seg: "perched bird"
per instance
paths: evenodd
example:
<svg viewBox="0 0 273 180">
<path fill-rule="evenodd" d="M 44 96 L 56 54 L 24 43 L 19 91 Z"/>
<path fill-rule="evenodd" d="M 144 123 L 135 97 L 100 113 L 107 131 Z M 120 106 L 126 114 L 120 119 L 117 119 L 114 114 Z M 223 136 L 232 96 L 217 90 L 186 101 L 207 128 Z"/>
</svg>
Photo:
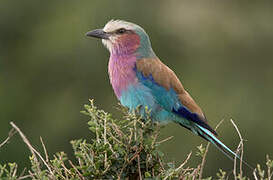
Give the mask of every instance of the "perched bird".
<svg viewBox="0 0 273 180">
<path fill-rule="evenodd" d="M 111 20 L 105 25 L 103 29 L 97 29 L 86 33 L 87 36 L 103 39 L 102 42 L 110 52 L 110 58 L 108 68 L 109 75 L 112 86 L 117 97 L 122 105 L 127 107 L 132 111 L 141 106 L 141 113 L 144 113 L 144 107 L 148 107 L 152 120 L 162 123 L 173 122 L 177 123 L 191 131 L 195 134 L 200 136 L 213 144 L 225 154 L 229 157 L 235 157 L 239 158 L 239 156 L 231 150 L 217 138 L 217 133 L 209 125 L 203 112 L 183 86 L 173 71 L 160 60 L 153 51 L 149 37 L 143 28 L 133 23 L 120 20 Z"/>
</svg>

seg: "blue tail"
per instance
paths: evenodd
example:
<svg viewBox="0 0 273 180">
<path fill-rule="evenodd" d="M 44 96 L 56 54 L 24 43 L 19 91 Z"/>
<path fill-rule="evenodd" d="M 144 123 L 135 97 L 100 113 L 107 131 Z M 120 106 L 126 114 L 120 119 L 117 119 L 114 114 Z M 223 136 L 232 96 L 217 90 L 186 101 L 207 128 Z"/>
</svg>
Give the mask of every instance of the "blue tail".
<svg viewBox="0 0 273 180">
<path fill-rule="evenodd" d="M 232 157 L 235 157 L 240 160 L 241 160 L 241 157 L 237 154 L 234 152 L 219 140 L 212 132 L 201 126 L 197 124 L 196 124 L 200 131 L 202 131 L 198 134 L 213 144 L 222 152 L 230 159 L 233 160 L 235 159 Z M 253 169 L 255 169 L 248 164 L 248 163 L 243 160 L 242 162 L 250 168 Z"/>
</svg>

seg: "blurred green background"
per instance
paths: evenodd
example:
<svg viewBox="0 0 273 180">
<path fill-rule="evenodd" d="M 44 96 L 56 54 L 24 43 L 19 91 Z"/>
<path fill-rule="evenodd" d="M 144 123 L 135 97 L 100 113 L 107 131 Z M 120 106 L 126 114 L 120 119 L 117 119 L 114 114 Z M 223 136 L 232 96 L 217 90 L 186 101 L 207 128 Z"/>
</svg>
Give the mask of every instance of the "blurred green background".
<svg viewBox="0 0 273 180">
<path fill-rule="evenodd" d="M 50 154 L 60 151 L 66 151 L 71 158 L 72 150 L 69 140 L 91 137 L 87 124 L 88 118 L 79 113 L 90 98 L 95 98 L 96 105 L 118 116 L 115 107 L 118 102 L 114 95 L 108 79 L 107 68 L 109 54 L 100 41 L 84 37 L 85 32 L 102 27 L 111 19 L 121 19 L 133 22 L 142 26 L 150 36 L 154 50 L 161 60 L 174 70 L 184 85 L 203 109 L 212 126 L 215 127 L 220 120 L 225 119 L 218 132 L 222 140 L 233 149 L 238 145 L 239 137 L 228 119 L 233 118 L 246 141 L 244 145 L 245 158 L 250 164 L 263 163 L 267 152 L 272 158 L 273 154 L 273 136 L 272 132 L 273 124 L 273 23 L 273 3 L 269 1 L 192 1 L 134 1 L 118 0 L 114 1 L 90 0 L 75 1 L 69 0 L 64 1 L 18 0 L 0 0 L 0 143 L 5 139 L 10 129 L 9 121 L 14 121 L 28 137 L 34 146 L 42 150 L 38 137 L 42 136 Z M 169 160 L 181 163 L 190 151 L 196 151 L 196 146 L 205 142 L 185 129 L 172 123 L 163 128 L 161 138 L 175 136 L 172 140 L 164 144 L 162 148 Z M 29 166 L 28 159 L 29 151 L 18 135 L 6 145 L 0 149 L 0 163 L 17 161 L 21 167 Z M 219 167 L 228 171 L 233 167 L 232 162 L 212 146 L 209 152 L 205 171 L 205 175 L 214 175 Z M 195 157 L 189 163 L 196 164 Z"/>
</svg>

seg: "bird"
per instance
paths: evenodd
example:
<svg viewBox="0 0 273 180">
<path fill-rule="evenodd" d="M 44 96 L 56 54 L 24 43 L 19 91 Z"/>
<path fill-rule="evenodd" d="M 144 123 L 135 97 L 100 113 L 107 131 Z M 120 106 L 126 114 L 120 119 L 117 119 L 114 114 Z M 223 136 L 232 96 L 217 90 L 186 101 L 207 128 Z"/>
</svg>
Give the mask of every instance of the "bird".
<svg viewBox="0 0 273 180">
<path fill-rule="evenodd" d="M 140 107 L 139 111 L 143 116 L 145 113 L 145 108 L 149 108 L 150 117 L 153 121 L 165 124 L 169 122 L 174 122 L 189 130 L 195 134 L 203 138 L 214 145 L 227 156 L 231 159 L 236 158 L 240 159 L 240 155 L 237 154 L 224 144 L 218 137 L 217 133 L 209 124 L 202 110 L 194 100 L 173 71 L 158 58 L 152 48 L 150 39 L 148 35 L 142 27 L 136 24 L 122 20 L 111 20 L 101 29 L 97 29 L 87 32 L 86 36 L 97 38 L 101 39 L 103 43 L 110 53 L 108 68 L 108 73 L 112 87 L 116 96 L 122 105 L 128 108 L 131 112 Z M 249 166 L 244 160 L 243 162 Z"/>
</svg>

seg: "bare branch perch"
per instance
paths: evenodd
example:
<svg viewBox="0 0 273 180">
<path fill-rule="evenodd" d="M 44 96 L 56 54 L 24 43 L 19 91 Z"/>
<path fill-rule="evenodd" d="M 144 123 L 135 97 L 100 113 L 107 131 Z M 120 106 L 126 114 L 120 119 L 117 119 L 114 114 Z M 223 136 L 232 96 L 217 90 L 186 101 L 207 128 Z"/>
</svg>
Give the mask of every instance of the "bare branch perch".
<svg viewBox="0 0 273 180">
<path fill-rule="evenodd" d="M 8 137 L 0 144 L 0 148 L 7 143 L 8 143 L 8 142 L 12 136 L 16 134 L 17 133 L 13 127 L 9 132 Z"/>
<path fill-rule="evenodd" d="M 47 168 L 52 176 L 53 179 L 55 179 L 54 177 L 54 173 L 52 171 L 50 167 L 40 154 L 30 143 L 29 141 L 19 128 L 12 122 L 10 122 L 11 126 L 18 132 L 23 140 L 30 150 L 33 156 L 35 161 L 38 165 L 40 164 L 36 155 L 37 154 Z M 41 169 L 40 166 L 38 166 L 38 169 L 41 173 Z"/>
</svg>

